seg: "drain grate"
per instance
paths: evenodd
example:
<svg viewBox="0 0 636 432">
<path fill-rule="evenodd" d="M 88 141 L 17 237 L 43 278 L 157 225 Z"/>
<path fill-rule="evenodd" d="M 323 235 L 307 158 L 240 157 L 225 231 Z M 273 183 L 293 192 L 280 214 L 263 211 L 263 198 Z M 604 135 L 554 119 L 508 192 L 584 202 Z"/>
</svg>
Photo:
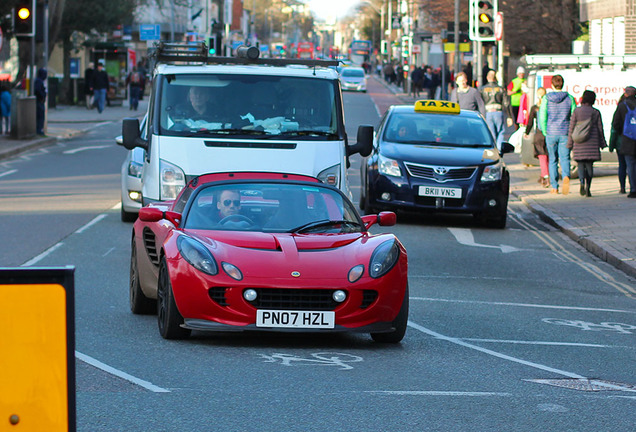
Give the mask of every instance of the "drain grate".
<svg viewBox="0 0 636 432">
<path fill-rule="evenodd" d="M 525 381 L 539 383 L 559 387 L 583 391 L 617 391 L 636 392 L 636 385 L 627 384 L 618 382 L 596 379 L 592 379 L 584 378 L 580 379 L 572 378 L 566 379 L 537 379 L 523 380 Z"/>
</svg>

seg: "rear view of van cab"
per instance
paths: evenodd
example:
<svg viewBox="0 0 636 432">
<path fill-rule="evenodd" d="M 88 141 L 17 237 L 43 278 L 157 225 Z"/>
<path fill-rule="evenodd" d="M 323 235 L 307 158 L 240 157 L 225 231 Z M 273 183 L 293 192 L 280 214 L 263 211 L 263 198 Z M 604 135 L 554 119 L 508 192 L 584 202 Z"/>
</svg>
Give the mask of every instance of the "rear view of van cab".
<svg viewBox="0 0 636 432">
<path fill-rule="evenodd" d="M 137 119 L 124 119 L 122 145 L 128 149 L 139 147 L 146 151 L 141 174 L 142 203 L 174 199 L 191 178 L 205 173 L 243 171 L 267 171 L 309 175 L 338 188 L 350 195 L 347 173 L 350 155 L 358 153 L 366 157 L 372 149 L 373 126 L 359 126 L 356 144 L 350 143 L 345 131 L 342 95 L 337 73 L 331 67 L 337 62 L 293 59 L 259 59 L 256 47 L 238 49 L 240 57 L 208 57 L 205 45 L 193 53 L 191 45 L 160 43 L 156 50 L 156 63 L 146 122 L 141 130 Z"/>
</svg>

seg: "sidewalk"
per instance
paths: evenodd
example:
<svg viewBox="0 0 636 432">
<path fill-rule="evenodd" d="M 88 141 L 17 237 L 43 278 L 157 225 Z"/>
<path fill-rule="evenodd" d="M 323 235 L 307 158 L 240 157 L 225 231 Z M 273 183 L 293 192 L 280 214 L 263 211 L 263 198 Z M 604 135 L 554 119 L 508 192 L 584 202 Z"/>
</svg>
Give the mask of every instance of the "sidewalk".
<svg viewBox="0 0 636 432">
<path fill-rule="evenodd" d="M 592 253 L 631 276 L 636 278 L 636 199 L 628 199 L 625 194 L 619 194 L 619 185 L 616 164 L 595 164 L 590 198 L 580 196 L 578 178 L 572 178 L 571 191 L 567 196 L 550 194 L 548 189 L 541 187 L 537 181 L 540 171 L 538 165 L 527 167 L 520 163 L 519 154 L 505 155 L 505 160 L 511 175 L 511 200 L 518 198 L 533 212 L 546 222 L 554 226 Z M 396 86 L 388 83 L 376 75 L 369 78 L 389 90 L 398 99 L 397 103 L 411 104 L 416 100 Z"/>
<path fill-rule="evenodd" d="M 109 122 L 118 122 L 127 117 L 142 117 L 146 111 L 148 99 L 139 102 L 138 111 L 131 111 L 127 102 L 118 106 L 106 107 L 101 114 L 95 109 L 88 110 L 85 106 L 70 106 L 66 105 L 48 109 L 46 137 L 36 136 L 30 139 L 22 140 L 13 139 L 5 135 L 0 135 L 0 160 L 34 149 L 53 144 L 59 139 L 65 139 L 80 135 L 102 124 Z"/>
</svg>

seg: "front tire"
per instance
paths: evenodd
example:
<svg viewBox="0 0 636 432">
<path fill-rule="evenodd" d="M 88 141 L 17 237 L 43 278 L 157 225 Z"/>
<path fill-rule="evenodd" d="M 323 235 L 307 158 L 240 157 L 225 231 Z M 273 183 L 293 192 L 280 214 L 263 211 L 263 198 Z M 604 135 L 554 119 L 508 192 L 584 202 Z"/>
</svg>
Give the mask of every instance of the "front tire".
<svg viewBox="0 0 636 432">
<path fill-rule="evenodd" d="M 159 332 L 164 339 L 184 339 L 190 337 L 191 331 L 180 326 L 184 324 L 184 320 L 178 309 L 174 297 L 165 257 L 162 257 L 159 272 L 157 296 L 157 311 Z"/>
<path fill-rule="evenodd" d="M 143 292 L 140 285 L 137 257 L 136 243 L 134 237 L 131 243 L 131 259 L 130 266 L 129 289 L 129 301 L 131 312 L 134 314 L 150 314 L 156 312 L 156 301 L 147 297 Z"/>
<path fill-rule="evenodd" d="M 402 305 L 398 314 L 392 324 L 394 329 L 393 331 L 386 333 L 371 333 L 371 336 L 374 341 L 380 343 L 399 343 L 404 337 L 408 323 L 409 297 L 409 289 L 407 284 Z"/>
<path fill-rule="evenodd" d="M 138 216 L 138 214 L 134 212 L 129 212 L 125 211 L 122 206 L 121 211 L 121 221 L 124 222 L 135 222 Z"/>
</svg>

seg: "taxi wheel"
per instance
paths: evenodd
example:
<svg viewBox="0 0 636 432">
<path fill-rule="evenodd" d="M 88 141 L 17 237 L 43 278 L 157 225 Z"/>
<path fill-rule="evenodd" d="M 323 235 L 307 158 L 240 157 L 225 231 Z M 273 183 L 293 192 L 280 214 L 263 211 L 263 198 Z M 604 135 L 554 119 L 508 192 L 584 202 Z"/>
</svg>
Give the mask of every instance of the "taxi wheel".
<svg viewBox="0 0 636 432">
<path fill-rule="evenodd" d="M 481 214 L 476 215 L 480 223 L 485 226 L 490 228 L 497 229 L 503 229 L 506 227 L 507 219 L 507 205 L 495 215 L 493 216 L 488 216 Z"/>
<path fill-rule="evenodd" d="M 402 305 L 398 314 L 393 323 L 394 330 L 387 333 L 371 333 L 371 337 L 375 342 L 384 343 L 399 343 L 404 337 L 408 323 L 409 297 L 409 289 L 407 284 Z"/>
<path fill-rule="evenodd" d="M 185 322 L 182 316 L 178 311 L 174 297 L 167 267 L 165 256 L 161 261 L 159 275 L 157 297 L 157 310 L 159 331 L 162 337 L 166 339 L 184 339 L 190 336 L 191 331 L 180 326 Z"/>
<path fill-rule="evenodd" d="M 369 200 L 368 194 L 365 194 L 365 200 L 364 198 L 362 209 L 366 215 L 373 214 L 377 213 L 377 209 L 370 205 Z"/>
<path fill-rule="evenodd" d="M 136 243 L 134 237 L 131 246 L 131 259 L 130 266 L 129 289 L 129 301 L 131 312 L 134 314 L 150 314 L 156 312 L 156 301 L 147 297 L 142 291 L 140 286 L 139 273 L 137 259 Z"/>
</svg>

